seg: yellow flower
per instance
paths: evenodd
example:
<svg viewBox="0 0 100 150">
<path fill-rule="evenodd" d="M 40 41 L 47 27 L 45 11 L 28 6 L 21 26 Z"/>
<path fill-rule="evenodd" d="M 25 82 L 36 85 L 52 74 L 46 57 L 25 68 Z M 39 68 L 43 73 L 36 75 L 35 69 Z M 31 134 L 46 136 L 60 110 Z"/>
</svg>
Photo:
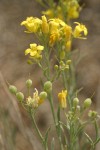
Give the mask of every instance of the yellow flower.
<svg viewBox="0 0 100 150">
<path fill-rule="evenodd" d="M 47 18 L 44 16 L 42 16 L 42 32 L 44 33 L 48 33 L 49 31 L 49 24 L 47 22 Z"/>
<path fill-rule="evenodd" d="M 58 18 L 52 18 L 54 19 L 49 19 L 49 23 L 52 24 L 50 23 L 55 23 L 59 26 L 62 25 L 60 26 L 65 26 L 67 24 L 65 22 Z"/>
<path fill-rule="evenodd" d="M 50 21 L 49 24 L 50 30 L 50 34 L 52 34 L 58 31 L 59 28 L 59 24 L 53 21 Z"/>
<path fill-rule="evenodd" d="M 39 18 L 27 17 L 27 19 L 20 24 L 23 25 L 24 25 L 28 31 L 25 32 L 32 33 L 36 33 L 37 32 L 39 28 L 42 23 L 42 22 Z"/>
<path fill-rule="evenodd" d="M 85 37 L 82 37 L 82 35 L 86 36 L 88 33 L 87 28 L 85 27 L 86 26 L 77 22 L 74 22 L 77 24 L 73 32 L 73 35 L 75 38 L 86 39 Z"/>
<path fill-rule="evenodd" d="M 44 47 L 40 45 L 36 46 L 38 45 L 34 43 L 35 44 L 30 44 L 30 48 L 26 49 L 25 51 L 25 55 L 30 54 L 31 57 L 35 59 L 41 59 L 42 57 L 41 53 L 44 48 Z"/>
<path fill-rule="evenodd" d="M 70 26 L 66 24 L 62 29 L 62 31 L 65 36 L 66 40 L 69 40 L 70 39 L 72 34 L 72 30 L 71 26 Z"/>
<path fill-rule="evenodd" d="M 61 109 L 62 108 L 66 108 L 67 107 L 66 98 L 67 94 L 67 90 L 62 90 L 59 94 L 58 92 L 58 97 Z"/>
<path fill-rule="evenodd" d="M 75 19 L 79 17 L 79 7 L 80 7 L 78 3 L 79 2 L 71 1 L 73 2 L 69 2 L 68 13 L 68 18 L 71 19 Z"/>
<path fill-rule="evenodd" d="M 59 30 L 57 30 L 57 31 L 51 34 L 50 36 L 49 45 L 52 46 L 53 46 L 56 41 L 59 40 L 60 36 Z"/>
<path fill-rule="evenodd" d="M 58 5 L 56 9 L 56 14 L 57 16 L 56 17 L 62 20 L 63 20 L 63 17 L 62 10 L 61 6 Z"/>
<path fill-rule="evenodd" d="M 60 36 L 61 28 L 66 25 L 63 21 L 57 18 L 53 19 L 49 19 L 50 35 L 50 39 L 49 43 L 51 46 L 58 40 L 59 41 L 60 40 Z"/>
</svg>

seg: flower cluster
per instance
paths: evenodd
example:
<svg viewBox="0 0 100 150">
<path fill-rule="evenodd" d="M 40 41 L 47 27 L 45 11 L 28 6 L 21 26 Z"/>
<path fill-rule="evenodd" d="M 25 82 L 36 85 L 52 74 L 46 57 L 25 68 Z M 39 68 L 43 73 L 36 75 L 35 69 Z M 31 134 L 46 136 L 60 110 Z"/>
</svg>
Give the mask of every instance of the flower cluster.
<svg viewBox="0 0 100 150">
<path fill-rule="evenodd" d="M 72 27 L 68 25 L 63 21 L 61 19 L 55 18 L 47 20 L 48 19 L 44 16 L 42 16 L 42 19 L 32 17 L 28 17 L 28 18 L 20 24 L 23 25 L 26 27 L 27 31 L 24 32 L 33 33 L 37 33 L 41 35 L 42 34 L 48 34 L 49 38 L 49 43 L 50 45 L 54 44 L 57 40 L 60 41 L 66 39 L 66 40 L 70 40 L 70 39 L 72 35 L 76 38 L 81 38 L 82 34 L 81 36 L 82 31 L 84 34 L 82 35 L 86 36 L 87 34 L 87 28 L 83 25 L 77 22 L 74 22 L 77 24 L 75 28 L 75 29 L 72 30 Z"/>
<path fill-rule="evenodd" d="M 57 44 L 61 45 L 61 50 L 62 48 L 63 50 L 63 55 L 65 51 L 70 50 L 71 46 L 71 42 L 73 37 L 76 38 L 84 39 L 88 32 L 87 33 L 87 28 L 85 27 L 86 26 L 77 22 L 75 22 L 76 25 L 74 29 L 63 21 L 61 19 L 57 18 L 53 18 L 48 20 L 45 16 L 41 16 L 43 17 L 41 19 L 32 17 L 28 17 L 28 18 L 20 24 L 23 25 L 26 27 L 27 31 L 24 32 L 30 33 L 34 33 L 37 34 L 38 38 L 40 38 L 42 42 L 43 46 L 35 44 L 30 44 L 30 48 L 29 48 L 25 51 L 25 55 L 30 54 L 30 55 L 34 60 L 41 59 L 42 57 L 41 53 L 44 48 L 45 45 L 49 45 L 49 47 L 52 47 Z M 62 50 L 61 51 L 62 54 Z"/>
<path fill-rule="evenodd" d="M 11 93 L 15 95 L 18 101 L 23 104 L 23 106 L 27 108 L 28 107 L 29 107 L 35 110 L 35 109 L 39 107 L 40 103 L 41 105 L 47 97 L 47 92 L 45 91 L 40 92 L 40 94 L 39 94 L 37 89 L 35 87 L 35 92 L 34 90 L 33 95 L 31 98 L 30 93 L 30 91 L 29 93 L 31 86 L 32 88 L 32 80 L 30 79 L 29 78 L 26 82 L 26 87 L 28 88 L 28 92 L 29 92 L 27 97 L 25 98 L 24 94 L 22 92 L 18 92 L 17 88 L 13 85 L 9 85 L 9 89 Z"/>
</svg>

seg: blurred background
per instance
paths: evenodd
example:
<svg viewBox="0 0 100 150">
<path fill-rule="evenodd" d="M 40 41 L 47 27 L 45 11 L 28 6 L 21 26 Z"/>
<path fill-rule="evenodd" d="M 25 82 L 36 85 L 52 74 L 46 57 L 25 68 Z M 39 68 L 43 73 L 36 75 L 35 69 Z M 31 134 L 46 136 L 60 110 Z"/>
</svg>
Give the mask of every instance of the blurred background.
<svg viewBox="0 0 100 150">
<path fill-rule="evenodd" d="M 15 85 L 21 91 L 25 91 L 25 82 L 28 78 L 30 72 L 30 76 L 33 81 L 34 87 L 39 87 L 40 76 L 40 72 L 37 66 L 32 66 L 28 65 L 26 61 L 27 59 L 24 55 L 24 50 L 28 47 L 30 43 L 36 40 L 33 35 L 24 33 L 24 29 L 20 25 L 21 22 L 26 19 L 27 16 L 33 16 L 40 17 L 42 8 L 37 4 L 35 0 L 0 0 L 0 150 L 42 150 L 41 144 L 37 138 L 31 124 L 30 119 L 24 109 L 18 104 L 16 100 L 9 92 L 6 83 L 7 80 L 11 84 Z M 76 50 L 77 48 L 80 53 L 81 59 L 77 65 L 76 72 L 77 88 L 83 87 L 83 89 L 79 95 L 81 101 L 88 97 L 92 96 L 93 103 L 92 107 L 97 110 L 100 114 L 100 58 L 100 46 L 99 48 L 100 40 L 100 0 L 82 0 L 81 2 L 84 6 L 79 19 L 74 21 L 79 21 L 86 25 L 89 31 L 87 40 L 75 40 L 73 45 Z M 47 102 L 41 106 L 38 114 L 37 115 L 37 122 L 42 132 L 47 129 L 48 125 L 52 123 L 52 117 L 49 112 L 50 110 Z M 55 136 L 52 128 L 51 134 L 53 138 Z"/>
</svg>

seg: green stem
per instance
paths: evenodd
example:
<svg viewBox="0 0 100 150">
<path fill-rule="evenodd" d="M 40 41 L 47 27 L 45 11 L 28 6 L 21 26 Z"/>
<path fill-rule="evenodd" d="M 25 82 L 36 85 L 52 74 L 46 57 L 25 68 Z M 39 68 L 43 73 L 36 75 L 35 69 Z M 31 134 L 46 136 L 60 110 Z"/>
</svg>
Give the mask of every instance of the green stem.
<svg viewBox="0 0 100 150">
<path fill-rule="evenodd" d="M 49 100 L 52 113 L 55 125 L 56 125 L 56 119 L 54 109 L 53 98 L 52 100 L 51 92 L 48 96 L 48 98 Z"/>
<path fill-rule="evenodd" d="M 60 135 L 58 129 L 57 125 L 57 121 L 55 115 L 54 108 L 53 101 L 51 93 L 48 95 L 48 98 L 49 100 L 52 113 L 54 122 L 55 124 L 56 130 L 60 144 L 60 150 L 63 150 L 63 146 L 61 138 L 61 133 Z"/>
<path fill-rule="evenodd" d="M 48 147 L 46 142 L 45 141 L 45 140 L 40 131 L 35 120 L 35 119 L 34 115 L 30 109 L 30 113 L 29 111 L 31 118 L 32 122 L 37 133 L 43 145 L 45 150 L 48 150 Z"/>
</svg>

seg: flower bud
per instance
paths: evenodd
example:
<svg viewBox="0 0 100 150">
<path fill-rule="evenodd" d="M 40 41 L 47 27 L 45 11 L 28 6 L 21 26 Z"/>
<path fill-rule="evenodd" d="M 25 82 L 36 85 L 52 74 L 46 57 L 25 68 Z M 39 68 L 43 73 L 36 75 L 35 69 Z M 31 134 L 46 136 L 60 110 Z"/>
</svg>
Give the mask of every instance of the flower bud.
<svg viewBox="0 0 100 150">
<path fill-rule="evenodd" d="M 71 64 L 71 60 L 67 60 L 66 63 L 66 64 L 70 65 Z"/>
<path fill-rule="evenodd" d="M 47 94 L 44 90 L 43 92 L 41 92 L 39 96 L 41 100 L 42 99 L 46 99 L 47 98 Z"/>
<path fill-rule="evenodd" d="M 59 67 L 57 66 L 59 65 L 55 65 L 54 68 L 56 70 L 58 70 Z"/>
<path fill-rule="evenodd" d="M 17 88 L 15 86 L 11 85 L 9 85 L 9 89 L 12 94 L 16 94 L 17 92 Z"/>
<path fill-rule="evenodd" d="M 60 61 L 60 65 L 63 66 L 64 64 L 64 62 L 62 61 Z"/>
<path fill-rule="evenodd" d="M 67 107 L 67 99 L 66 101 L 67 94 L 67 90 L 63 90 L 59 93 L 58 94 L 58 98 L 61 109 L 62 107 L 63 109 Z"/>
<path fill-rule="evenodd" d="M 79 99 L 78 98 L 74 98 L 73 101 L 73 106 L 77 107 L 76 106 L 78 105 L 79 101 Z"/>
<path fill-rule="evenodd" d="M 86 108 L 90 107 L 92 102 L 90 98 L 87 98 L 84 102 L 84 108 Z"/>
<path fill-rule="evenodd" d="M 66 45 L 66 49 L 68 50 L 65 51 L 70 51 L 72 43 L 71 44 L 71 40 L 67 41 Z"/>
<path fill-rule="evenodd" d="M 52 90 L 52 85 L 51 81 L 46 81 L 44 84 L 44 90 L 47 92 L 51 92 Z"/>
<path fill-rule="evenodd" d="M 77 105 L 77 111 L 81 112 L 80 111 L 80 109 L 81 109 L 79 105 Z"/>
<path fill-rule="evenodd" d="M 50 33 L 49 32 L 49 23 L 48 25 L 47 20 L 45 16 L 42 16 L 42 32 L 46 34 Z"/>
<path fill-rule="evenodd" d="M 21 92 L 17 92 L 16 95 L 17 98 L 20 102 L 23 101 L 24 97 L 24 94 Z"/>
<path fill-rule="evenodd" d="M 32 85 L 32 80 L 30 79 L 29 78 L 26 82 L 27 89 L 28 87 L 29 89 Z"/>
</svg>

